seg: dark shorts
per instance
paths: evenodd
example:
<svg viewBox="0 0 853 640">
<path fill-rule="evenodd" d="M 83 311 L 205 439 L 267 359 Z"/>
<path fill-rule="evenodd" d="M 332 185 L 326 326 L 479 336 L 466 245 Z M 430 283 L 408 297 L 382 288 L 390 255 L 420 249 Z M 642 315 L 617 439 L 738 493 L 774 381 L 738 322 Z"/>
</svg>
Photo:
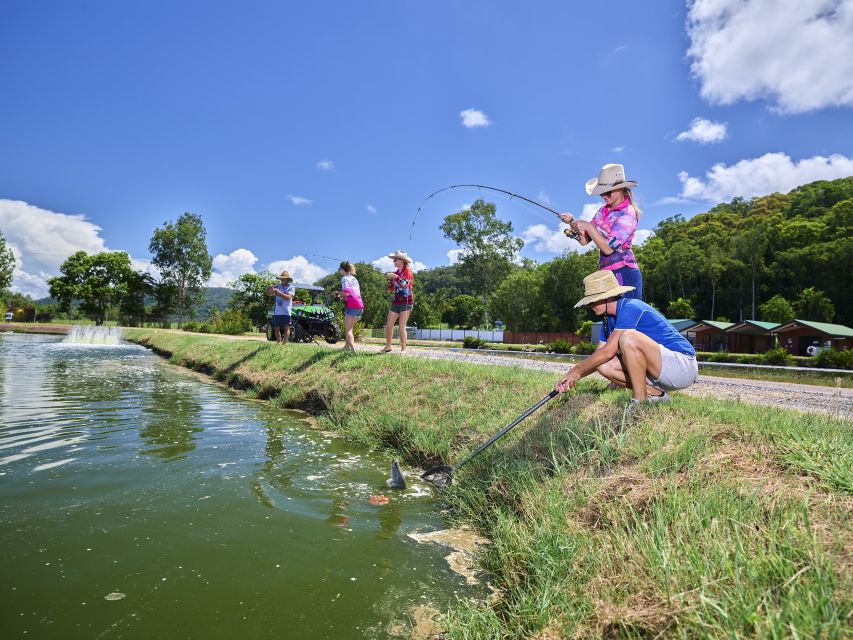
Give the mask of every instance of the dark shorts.
<svg viewBox="0 0 853 640">
<path fill-rule="evenodd" d="M 411 311 L 413 308 L 413 304 L 391 304 L 390 311 L 393 313 L 399 314 L 406 311 Z"/>
<path fill-rule="evenodd" d="M 362 317 L 364 310 L 363 308 L 348 308 L 344 310 L 346 316 L 355 317 Z"/>
<path fill-rule="evenodd" d="M 643 283 L 641 273 L 639 269 L 626 266 L 623 266 L 612 271 L 620 285 L 627 286 L 632 286 L 636 289 L 621 294 L 623 298 L 633 298 L 643 301 Z"/>
<path fill-rule="evenodd" d="M 273 315 L 273 327 L 281 329 L 290 326 L 291 322 L 291 315 Z"/>
</svg>

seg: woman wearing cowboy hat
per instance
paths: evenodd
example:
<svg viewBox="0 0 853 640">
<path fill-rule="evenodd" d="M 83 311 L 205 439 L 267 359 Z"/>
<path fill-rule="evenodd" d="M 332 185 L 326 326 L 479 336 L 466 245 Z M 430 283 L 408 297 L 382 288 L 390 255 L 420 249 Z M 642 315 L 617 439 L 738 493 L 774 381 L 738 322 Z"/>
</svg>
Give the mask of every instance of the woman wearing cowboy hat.
<svg viewBox="0 0 853 640">
<path fill-rule="evenodd" d="M 634 405 L 647 400 L 651 402 L 669 402 L 667 391 L 685 389 L 694 383 L 698 376 L 698 367 L 693 346 L 655 309 L 642 301 L 624 296 L 632 290 L 631 286 L 620 285 L 612 271 L 600 270 L 584 278 L 585 295 L 574 307 L 587 306 L 598 316 L 604 316 L 598 349 L 585 360 L 568 371 L 555 387 L 559 393 L 569 390 L 583 377 L 597 371 L 616 386 L 632 388 Z"/>
<path fill-rule="evenodd" d="M 409 266 L 412 261 L 405 252 L 399 250 L 389 256 L 394 262 L 396 270 L 385 274 L 388 279 L 388 291 L 393 294 L 392 304 L 386 320 L 386 345 L 379 353 L 389 353 L 392 349 L 393 325 L 399 320 L 399 334 L 401 350 L 401 354 L 405 354 L 407 345 L 406 324 L 414 303 L 413 298 L 413 274 Z"/>
<path fill-rule="evenodd" d="M 600 269 L 613 271 L 620 285 L 633 287 L 632 291 L 625 294 L 625 297 L 642 299 L 642 276 L 632 250 L 632 242 L 641 212 L 634 199 L 631 188 L 637 186 L 637 182 L 625 180 L 624 167 L 620 164 L 607 164 L 602 167 L 598 178 L 592 178 L 586 182 L 585 188 L 588 195 L 600 195 L 605 203 L 590 221 L 575 220 L 571 213 L 560 214 L 560 218 L 578 232 L 580 245 L 585 245 L 592 241 L 600 250 Z"/>
<path fill-rule="evenodd" d="M 292 299 L 295 293 L 295 288 L 292 283 L 292 279 L 288 271 L 284 270 L 280 275 L 280 284 L 268 288 L 266 293 L 275 295 L 275 305 L 273 313 L 273 325 L 276 341 L 280 344 L 287 344 L 289 338 L 291 321 Z M 284 329 L 284 335 L 280 332 Z"/>
</svg>

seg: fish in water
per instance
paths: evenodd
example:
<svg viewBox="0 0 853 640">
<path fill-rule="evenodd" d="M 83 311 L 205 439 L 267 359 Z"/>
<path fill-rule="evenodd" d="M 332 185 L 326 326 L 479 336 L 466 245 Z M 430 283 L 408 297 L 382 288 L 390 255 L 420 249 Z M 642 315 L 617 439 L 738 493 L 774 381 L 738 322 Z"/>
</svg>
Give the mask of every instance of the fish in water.
<svg viewBox="0 0 853 640">
<path fill-rule="evenodd" d="M 406 488 L 406 480 L 404 475 L 397 460 L 393 459 L 391 465 L 391 478 L 386 481 L 388 487 L 402 490 Z"/>
</svg>

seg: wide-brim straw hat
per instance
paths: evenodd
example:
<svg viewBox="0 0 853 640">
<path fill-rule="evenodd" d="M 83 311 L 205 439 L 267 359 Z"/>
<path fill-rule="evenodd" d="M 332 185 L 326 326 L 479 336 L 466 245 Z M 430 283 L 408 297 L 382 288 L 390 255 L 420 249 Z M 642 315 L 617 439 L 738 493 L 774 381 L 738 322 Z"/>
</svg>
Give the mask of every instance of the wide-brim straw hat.
<svg viewBox="0 0 853 640">
<path fill-rule="evenodd" d="M 400 259 L 404 260 L 407 264 L 411 264 L 412 260 L 403 250 L 398 250 L 392 254 L 389 254 L 388 257 L 392 259 Z"/>
<path fill-rule="evenodd" d="M 620 285 L 616 277 L 611 270 L 600 270 L 585 277 L 583 281 L 585 296 L 573 306 L 576 308 L 588 305 L 592 303 L 607 299 L 635 289 L 633 286 Z"/>
<path fill-rule="evenodd" d="M 615 190 L 638 186 L 638 182 L 625 180 L 625 174 L 623 165 L 619 164 L 606 164 L 602 168 L 598 177 L 588 180 L 584 186 L 588 195 L 600 195 Z"/>
<path fill-rule="evenodd" d="M 282 280 L 286 279 L 292 281 L 293 279 L 287 270 L 285 270 L 280 274 L 279 279 Z"/>
</svg>

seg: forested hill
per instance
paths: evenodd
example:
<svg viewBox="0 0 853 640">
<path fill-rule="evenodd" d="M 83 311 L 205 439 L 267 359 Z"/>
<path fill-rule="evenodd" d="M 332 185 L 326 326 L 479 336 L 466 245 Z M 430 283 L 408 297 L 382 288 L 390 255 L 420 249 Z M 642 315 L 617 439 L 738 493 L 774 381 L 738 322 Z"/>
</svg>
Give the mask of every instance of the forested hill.
<svg viewBox="0 0 853 640">
<path fill-rule="evenodd" d="M 645 298 L 659 309 L 666 309 L 670 303 L 680 297 L 691 302 L 699 319 L 758 320 L 783 303 L 788 302 L 798 318 L 838 323 L 850 326 L 853 322 L 853 306 L 850 293 L 853 264 L 853 177 L 831 181 L 820 181 L 799 187 L 787 194 L 774 194 L 749 200 L 737 199 L 686 220 L 679 215 L 663 221 L 655 229 L 655 234 L 635 251 L 643 273 Z M 763 306 L 778 295 L 770 306 Z"/>
</svg>

